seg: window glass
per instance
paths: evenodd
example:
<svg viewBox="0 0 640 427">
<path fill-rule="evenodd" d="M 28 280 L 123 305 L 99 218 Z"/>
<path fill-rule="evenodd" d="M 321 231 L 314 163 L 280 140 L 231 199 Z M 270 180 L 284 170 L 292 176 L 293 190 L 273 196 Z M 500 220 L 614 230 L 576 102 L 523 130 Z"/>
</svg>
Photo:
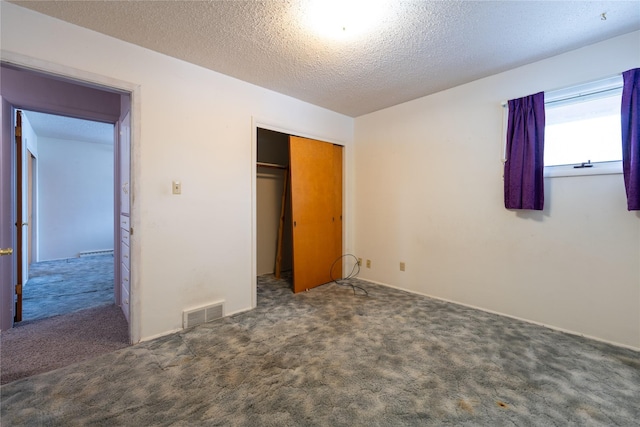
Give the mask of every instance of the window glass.
<svg viewBox="0 0 640 427">
<path fill-rule="evenodd" d="M 561 100 L 547 102 L 545 106 L 546 123 L 545 128 L 545 145 L 544 162 L 545 166 L 572 165 L 586 163 L 620 161 L 622 157 L 620 109 L 621 101 L 621 89 L 617 88 L 594 94 L 580 95 Z"/>
</svg>

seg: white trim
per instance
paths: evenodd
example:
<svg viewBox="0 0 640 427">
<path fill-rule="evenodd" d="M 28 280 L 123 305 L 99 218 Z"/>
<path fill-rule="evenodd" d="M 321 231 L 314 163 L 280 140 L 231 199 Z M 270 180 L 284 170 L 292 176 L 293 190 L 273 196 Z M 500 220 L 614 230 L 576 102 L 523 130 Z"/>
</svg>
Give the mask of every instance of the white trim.
<svg viewBox="0 0 640 427">
<path fill-rule="evenodd" d="M 156 334 L 146 337 L 142 340 L 138 342 L 144 342 L 151 341 L 155 339 L 174 334 L 179 333 L 192 328 L 178 328 Z M 214 320 L 214 322 L 220 320 L 224 319 L 240 314 L 251 311 L 252 307 L 247 309 L 241 309 L 231 313 L 225 314 L 222 318 Z M 201 324 L 196 326 L 202 326 Z"/>
<path fill-rule="evenodd" d="M 257 127 L 278 132 L 290 135 L 313 139 L 328 142 L 342 146 L 346 146 L 345 142 L 330 137 L 318 135 L 304 130 L 291 128 L 291 127 L 281 123 L 277 123 L 270 120 L 254 116 L 252 116 L 252 121 L 253 131 L 257 131 Z M 257 135 L 253 134 L 254 139 Z"/>
<path fill-rule="evenodd" d="M 636 347 L 629 345 L 615 342 L 577 332 L 532 320 L 519 317 L 476 306 L 455 301 L 440 297 L 433 296 L 428 294 L 399 287 L 376 281 L 367 279 L 359 278 L 361 280 L 387 287 L 430 298 L 457 305 L 501 316 L 528 323 L 571 335 L 585 338 L 617 347 L 624 348 L 638 352 L 640 352 L 640 347 Z"/>
<path fill-rule="evenodd" d="M 550 90 L 544 90 L 545 104 L 549 102 L 555 102 L 564 99 L 596 92 L 605 92 L 609 90 L 613 90 L 618 88 L 622 88 L 623 82 L 622 77 L 622 73 L 617 73 L 617 74 L 606 77 L 562 87 Z M 508 100 L 501 101 L 501 107 L 508 107 Z M 523 95 L 511 99 L 518 99 L 527 95 Z M 538 91 L 532 93 L 538 93 Z"/>
<path fill-rule="evenodd" d="M 250 308 L 253 309 L 257 307 L 257 129 L 259 126 L 259 122 L 253 115 L 251 118 L 251 186 L 251 222 L 250 226 L 251 232 L 251 249 L 250 260 L 251 278 L 250 276 L 251 285 L 250 289 L 251 295 L 251 303 Z"/>
<path fill-rule="evenodd" d="M 230 313 L 226 314 L 225 315 L 222 319 L 245 313 L 253 310 L 253 308 L 243 308 Z M 219 318 L 218 320 L 220 320 Z"/>
<path fill-rule="evenodd" d="M 132 92 L 140 87 L 139 85 L 109 77 L 82 70 L 75 69 L 67 66 L 5 50 L 0 50 L 0 57 L 1 61 L 9 65 L 14 65 L 22 69 L 26 69 L 43 73 L 50 76 L 58 76 L 62 77 L 66 80 L 76 81 L 85 85 L 88 83 L 94 85 L 98 88 L 124 93 Z"/>
<path fill-rule="evenodd" d="M 508 123 L 509 113 L 508 104 L 502 104 L 502 138 L 500 146 L 501 150 L 500 156 L 503 167 L 503 173 L 504 171 L 504 166 L 507 160 L 507 141 Z"/>
<path fill-rule="evenodd" d="M 588 168 L 574 168 L 574 165 L 544 166 L 544 178 L 567 177 L 598 175 L 606 175 L 621 174 L 623 173 L 622 166 L 622 161 L 614 161 L 612 162 L 599 162 L 593 163 L 593 166 Z"/>
<path fill-rule="evenodd" d="M 177 333 L 186 330 L 182 328 L 176 328 L 178 329 L 174 329 L 157 334 L 145 337 L 144 339 L 137 341 L 139 342 L 136 343 L 149 341 L 169 335 Z"/>
<path fill-rule="evenodd" d="M 612 92 L 622 91 L 623 81 L 621 73 L 617 75 L 580 84 L 574 85 L 551 91 L 545 91 L 545 106 L 555 107 L 564 103 L 573 103 L 582 98 L 592 99 L 607 96 L 611 96 Z"/>
</svg>

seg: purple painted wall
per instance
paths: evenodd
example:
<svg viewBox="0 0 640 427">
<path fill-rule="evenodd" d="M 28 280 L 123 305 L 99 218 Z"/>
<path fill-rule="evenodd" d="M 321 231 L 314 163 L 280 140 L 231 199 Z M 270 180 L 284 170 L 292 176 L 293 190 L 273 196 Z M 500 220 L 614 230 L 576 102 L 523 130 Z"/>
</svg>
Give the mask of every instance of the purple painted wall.
<svg viewBox="0 0 640 427">
<path fill-rule="evenodd" d="M 13 235 L 12 202 L 12 197 L 11 193 L 12 183 L 11 165 L 12 161 L 11 150 L 11 106 L 4 98 L 0 98 L 1 107 L 0 112 L 0 125 L 2 138 L 0 142 L 0 248 L 4 249 L 13 247 Z M 12 265 L 15 261 L 15 255 L 0 256 L 0 330 L 5 330 L 11 328 L 13 323 L 13 285 L 14 281 Z"/>
<path fill-rule="evenodd" d="M 15 69 L 4 65 L 0 67 L 0 94 L 15 107 L 31 110 L 105 122 L 115 123 L 120 116 L 121 102 L 121 94 L 63 81 L 31 71 Z"/>
</svg>

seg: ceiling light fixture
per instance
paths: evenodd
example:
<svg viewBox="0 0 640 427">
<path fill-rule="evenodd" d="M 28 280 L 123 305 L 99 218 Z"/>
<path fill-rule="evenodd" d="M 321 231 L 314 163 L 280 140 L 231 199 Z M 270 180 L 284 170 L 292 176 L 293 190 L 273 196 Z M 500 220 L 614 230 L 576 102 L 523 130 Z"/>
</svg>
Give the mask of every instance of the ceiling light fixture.
<svg viewBox="0 0 640 427">
<path fill-rule="evenodd" d="M 308 0 L 304 12 L 304 19 L 308 28 L 315 33 L 326 38 L 341 39 L 353 39 L 373 30 L 382 19 L 386 8 L 387 1 L 383 0 Z"/>
</svg>

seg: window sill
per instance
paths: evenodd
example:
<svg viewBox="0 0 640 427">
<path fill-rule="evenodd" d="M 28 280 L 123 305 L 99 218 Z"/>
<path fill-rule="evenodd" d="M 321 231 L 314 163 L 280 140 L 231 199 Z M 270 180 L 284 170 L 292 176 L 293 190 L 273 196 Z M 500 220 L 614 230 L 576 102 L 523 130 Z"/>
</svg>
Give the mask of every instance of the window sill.
<svg viewBox="0 0 640 427">
<path fill-rule="evenodd" d="M 546 166 L 544 169 L 544 178 L 565 177 L 597 175 L 601 175 L 622 174 L 622 161 L 616 161 L 614 162 L 605 162 L 593 163 L 593 166 L 588 168 L 573 168 L 574 165 Z"/>
</svg>

